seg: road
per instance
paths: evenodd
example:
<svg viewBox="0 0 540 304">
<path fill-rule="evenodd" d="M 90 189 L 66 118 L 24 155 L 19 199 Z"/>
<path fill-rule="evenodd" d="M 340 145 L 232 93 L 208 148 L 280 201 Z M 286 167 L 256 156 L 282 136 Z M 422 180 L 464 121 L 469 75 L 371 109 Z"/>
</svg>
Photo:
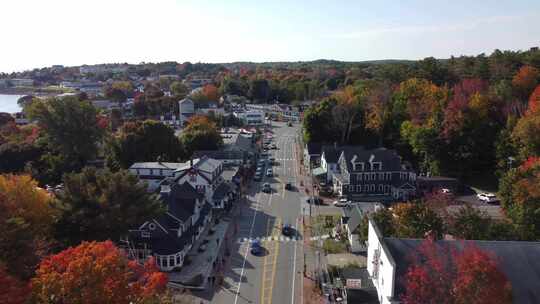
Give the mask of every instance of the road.
<svg viewBox="0 0 540 304">
<path fill-rule="evenodd" d="M 232 246 L 232 254 L 230 266 L 225 272 L 225 280 L 222 289 L 207 300 L 213 303 L 230 303 L 235 304 L 258 303 L 301 303 L 302 288 L 303 255 L 301 219 L 301 212 L 305 198 L 305 194 L 299 192 L 298 176 L 297 147 L 298 124 L 290 128 L 283 123 L 273 122 L 274 142 L 279 149 L 270 151 L 277 164 L 273 166 L 274 177 L 264 177 L 263 182 L 252 182 L 248 191 L 247 202 L 242 208 L 241 215 L 237 217 L 238 227 L 237 236 Z M 264 247 L 264 253 L 258 256 L 251 255 L 249 248 L 250 240 L 259 239 Z M 290 237 L 282 236 L 281 227 L 285 224 L 291 225 L 296 230 L 297 235 Z M 269 194 L 260 192 L 261 186 L 266 182 L 270 183 L 273 191 Z M 293 185 L 293 190 L 285 190 L 285 184 L 290 180 Z"/>
</svg>

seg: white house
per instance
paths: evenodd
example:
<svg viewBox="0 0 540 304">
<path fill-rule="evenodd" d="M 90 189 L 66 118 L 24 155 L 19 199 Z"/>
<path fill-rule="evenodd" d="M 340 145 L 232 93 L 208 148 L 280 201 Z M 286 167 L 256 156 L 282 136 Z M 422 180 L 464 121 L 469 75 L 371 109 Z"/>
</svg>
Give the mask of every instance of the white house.
<svg viewBox="0 0 540 304">
<path fill-rule="evenodd" d="M 264 124 L 265 119 L 265 115 L 263 111 L 259 110 L 247 110 L 249 111 L 235 112 L 233 114 L 234 116 L 242 120 L 245 124 L 250 125 L 259 125 Z"/>
<path fill-rule="evenodd" d="M 174 171 L 186 165 L 183 163 L 157 162 L 138 162 L 130 166 L 129 171 L 133 174 L 138 176 L 140 180 L 148 183 L 148 187 L 150 192 L 152 192 L 158 188 L 161 181 L 168 177 L 174 177 Z"/>
<path fill-rule="evenodd" d="M 186 98 L 179 101 L 179 116 L 180 126 L 184 126 L 191 117 L 195 115 L 195 106 L 193 100 L 189 99 L 190 98 Z"/>
</svg>

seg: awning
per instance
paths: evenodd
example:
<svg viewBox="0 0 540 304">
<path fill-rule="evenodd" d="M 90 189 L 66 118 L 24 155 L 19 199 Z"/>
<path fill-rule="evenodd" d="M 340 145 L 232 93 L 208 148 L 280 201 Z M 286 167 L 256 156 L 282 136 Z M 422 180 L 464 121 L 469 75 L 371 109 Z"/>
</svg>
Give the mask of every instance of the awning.
<svg viewBox="0 0 540 304">
<path fill-rule="evenodd" d="M 325 169 L 321 167 L 317 167 L 312 170 L 312 174 L 315 176 L 318 176 L 323 175 L 327 173 Z"/>
</svg>

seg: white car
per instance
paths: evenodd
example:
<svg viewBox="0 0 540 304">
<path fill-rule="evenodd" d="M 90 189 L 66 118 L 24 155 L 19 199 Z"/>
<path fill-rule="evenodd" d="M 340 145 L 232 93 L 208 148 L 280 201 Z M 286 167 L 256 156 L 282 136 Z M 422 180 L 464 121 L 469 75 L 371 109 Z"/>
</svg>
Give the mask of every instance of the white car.
<svg viewBox="0 0 540 304">
<path fill-rule="evenodd" d="M 337 200 L 333 202 L 333 205 L 337 207 L 346 207 L 349 203 L 347 199 L 342 198 L 342 199 Z"/>
<path fill-rule="evenodd" d="M 480 193 L 476 195 L 478 199 L 479 200 L 486 203 L 493 203 L 498 201 L 498 200 L 495 194 L 489 193 Z"/>
</svg>

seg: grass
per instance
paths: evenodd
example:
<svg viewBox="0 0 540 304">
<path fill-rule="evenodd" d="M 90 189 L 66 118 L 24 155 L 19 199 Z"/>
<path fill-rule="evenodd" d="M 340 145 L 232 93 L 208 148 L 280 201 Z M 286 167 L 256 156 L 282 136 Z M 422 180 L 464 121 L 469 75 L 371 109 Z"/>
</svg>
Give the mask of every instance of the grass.
<svg viewBox="0 0 540 304">
<path fill-rule="evenodd" d="M 346 242 L 336 240 L 332 239 L 325 239 L 323 242 L 323 248 L 327 254 L 331 254 L 346 253 L 348 252 Z"/>
<path fill-rule="evenodd" d="M 313 235 L 328 235 L 332 233 L 335 227 L 339 225 L 341 220 L 341 216 L 339 215 L 318 215 L 313 219 L 312 226 Z"/>
</svg>

